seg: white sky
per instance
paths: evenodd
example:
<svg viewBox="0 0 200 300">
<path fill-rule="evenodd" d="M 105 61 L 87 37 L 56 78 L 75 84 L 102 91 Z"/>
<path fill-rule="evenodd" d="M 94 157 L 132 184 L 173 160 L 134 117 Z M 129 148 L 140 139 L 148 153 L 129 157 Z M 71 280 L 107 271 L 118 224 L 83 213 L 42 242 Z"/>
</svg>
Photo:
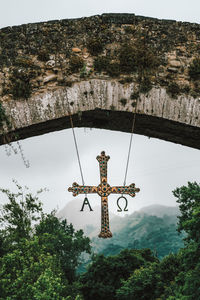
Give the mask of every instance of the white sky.
<svg viewBox="0 0 200 300">
<path fill-rule="evenodd" d="M 27 139 L 21 142 L 25 155 L 30 161 L 31 167 L 26 170 L 19 155 L 6 156 L 4 146 L 0 146 L 0 186 L 13 188 L 12 178 L 16 179 L 20 184 L 29 186 L 33 190 L 46 187 L 50 190 L 42 198 L 46 210 L 51 210 L 57 207 L 62 208 L 67 202 L 72 200 L 76 201 L 66 189 L 75 181 L 81 184 L 81 182 L 71 130 L 65 130 Z M 171 191 L 177 187 L 187 183 L 187 181 L 200 181 L 199 171 L 200 167 L 200 151 L 179 145 L 142 136 L 134 135 L 133 147 L 131 155 L 127 184 L 135 182 L 137 187 L 141 187 L 141 192 L 133 199 L 129 197 L 129 211 L 131 212 L 144 206 L 156 203 L 167 205 L 177 205 Z M 180 20 L 200 23 L 200 0 L 173 0 L 164 1 L 160 0 L 114 1 L 76 0 L 72 1 L 64 0 L 0 0 L 1 5 L 0 16 L 0 27 L 16 25 L 47 20 L 80 17 L 111 12 L 121 12 L 134 13 L 138 15 Z M 111 158 L 108 165 L 108 180 L 111 185 L 122 185 L 123 181 L 130 134 L 111 131 L 83 129 L 76 129 L 76 132 L 86 185 L 99 185 L 99 171 L 96 157 L 103 149 Z M 110 210 L 116 213 L 116 196 L 109 196 Z M 99 197 L 90 195 L 89 199 L 92 206 L 100 203 Z M 0 202 L 4 203 L 5 199 L 0 196 Z"/>
<path fill-rule="evenodd" d="M 0 27 L 8 26 L 41 21 L 50 20 L 81 17 L 104 13 L 117 12 L 134 13 L 138 15 L 148 16 L 160 18 L 171 19 L 200 23 L 200 4 L 199 0 L 156 0 L 105 0 L 72 0 L 74 1 L 66 0 L 0 0 L 1 5 L 0 14 Z"/>
</svg>

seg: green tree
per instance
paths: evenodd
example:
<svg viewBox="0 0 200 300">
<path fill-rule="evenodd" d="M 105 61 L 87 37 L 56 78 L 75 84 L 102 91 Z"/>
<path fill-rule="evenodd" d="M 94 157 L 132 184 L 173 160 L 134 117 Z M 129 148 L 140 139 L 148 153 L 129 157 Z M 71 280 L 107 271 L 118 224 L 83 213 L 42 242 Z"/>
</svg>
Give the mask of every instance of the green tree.
<svg viewBox="0 0 200 300">
<path fill-rule="evenodd" d="M 64 299 L 64 295 L 67 291 L 67 281 L 66 281 L 57 257 L 46 253 L 44 244 L 41 248 L 38 237 L 35 237 L 28 240 L 23 238 L 19 243 L 17 248 L 5 254 L 0 260 L 0 284 L 1 290 L 0 295 L 0 299 L 15 299 L 19 300 L 32 299 Z M 49 298 L 44 298 L 44 295 L 49 295 Z"/>
<path fill-rule="evenodd" d="M 116 299 L 116 291 L 121 285 L 121 279 L 127 280 L 130 275 L 134 270 L 139 268 L 149 262 L 159 261 L 154 257 L 149 249 L 139 250 L 131 250 L 125 249 L 115 256 L 106 257 L 103 255 L 97 255 L 93 257 L 92 262 L 88 269 L 86 273 L 82 275 L 80 280 L 82 284 L 81 290 L 83 294 L 85 300 L 93 300 L 91 299 L 100 300 L 111 300 Z"/>
<path fill-rule="evenodd" d="M 179 218 L 178 228 L 179 232 L 184 231 L 188 234 L 187 235 L 186 240 L 189 241 L 193 240 L 199 244 L 200 242 L 200 185 L 198 185 L 195 181 L 194 183 L 188 182 L 188 186 L 183 186 L 173 191 L 174 196 L 177 198 L 177 203 L 181 204 L 179 206 L 181 214 L 178 218 Z"/>
<path fill-rule="evenodd" d="M 35 299 L 39 300 L 46 299 L 60 300 L 65 299 L 74 299 L 78 297 L 79 286 L 79 282 L 72 282 L 75 278 L 75 274 L 82 251 L 90 252 L 90 243 L 89 238 L 84 237 L 83 230 L 75 231 L 72 224 L 68 225 L 66 220 L 59 220 L 55 215 L 55 211 L 50 214 L 45 214 L 42 210 L 42 205 L 38 198 L 38 193 L 34 196 L 28 192 L 27 188 L 24 189 L 17 184 L 18 192 L 14 194 L 8 190 L 0 190 L 8 196 L 8 203 L 3 206 L 0 220 L 2 228 L 0 232 L 0 299 L 20 299 Z"/>
<path fill-rule="evenodd" d="M 41 217 L 42 211 L 42 205 L 37 196 L 44 190 L 39 190 L 35 196 L 28 192 L 28 187 L 23 188 L 15 181 L 18 191 L 17 193 L 13 193 L 7 189 L 0 189 L 2 193 L 6 194 L 8 201 L 1 209 L 0 224 L 2 228 L 0 232 L 0 242 L 1 252 L 4 253 L 10 249 L 14 247 L 24 238 L 30 238 L 33 232 L 33 227 L 34 223 L 38 221 Z"/>
<path fill-rule="evenodd" d="M 186 240 L 186 247 L 180 250 L 179 253 L 181 268 L 180 272 L 177 275 L 171 289 L 171 293 L 168 298 L 166 297 L 167 300 L 178 299 L 193 300 L 200 299 L 200 280 L 199 276 L 200 272 L 200 185 L 195 182 L 194 183 L 188 182 L 188 185 L 178 188 L 173 192 L 180 206 L 179 206 L 181 214 L 178 218 L 179 218 L 178 228 L 179 232 L 184 231 L 187 233 Z"/>
<path fill-rule="evenodd" d="M 48 253 L 54 254 L 58 257 L 64 273 L 66 277 L 70 283 L 74 281 L 76 277 L 76 270 L 80 262 L 81 255 L 83 252 L 90 253 L 91 250 L 89 238 L 84 236 L 84 234 L 82 230 L 75 231 L 71 223 L 68 225 L 66 220 L 60 220 L 55 216 L 55 212 L 50 213 L 52 214 L 43 215 L 41 220 L 39 224 L 35 226 L 35 233 L 39 238 L 41 245 L 44 244 Z"/>
<path fill-rule="evenodd" d="M 179 232 L 186 232 L 187 236 L 186 239 L 187 243 L 185 248 L 179 250 L 178 254 L 170 254 L 158 263 L 150 263 L 134 271 L 128 280 L 124 280 L 122 286 L 117 291 L 117 297 L 121 300 L 142 300 L 152 300 L 156 299 L 169 300 L 193 300 L 200 299 L 200 280 L 199 276 L 200 270 L 200 219 L 200 187 L 196 182 L 192 183 L 188 182 L 188 186 L 183 186 L 177 189 L 173 192 L 180 206 L 180 213 L 178 227 Z"/>
<path fill-rule="evenodd" d="M 117 290 L 117 299 L 124 300 L 152 300 L 163 297 L 162 299 L 166 299 L 165 296 L 165 289 L 172 285 L 171 284 L 179 272 L 180 268 L 180 263 L 177 255 L 171 254 L 166 257 L 160 262 L 149 263 L 135 270 L 132 274 L 127 280 L 123 282 L 122 286 Z"/>
<path fill-rule="evenodd" d="M 158 263 L 154 263 L 140 268 L 135 270 L 134 272 L 127 281 L 123 281 L 123 285 L 117 292 L 117 299 L 124 300 L 152 300 L 156 299 L 157 285 L 160 280 L 160 274 L 156 271 L 158 267 Z"/>
</svg>

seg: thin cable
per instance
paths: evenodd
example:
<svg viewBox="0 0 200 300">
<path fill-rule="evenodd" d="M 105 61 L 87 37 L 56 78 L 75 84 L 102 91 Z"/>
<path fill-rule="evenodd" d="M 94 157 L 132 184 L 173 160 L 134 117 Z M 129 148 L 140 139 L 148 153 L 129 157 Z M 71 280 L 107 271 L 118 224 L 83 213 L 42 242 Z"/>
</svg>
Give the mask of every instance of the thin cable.
<svg viewBox="0 0 200 300">
<path fill-rule="evenodd" d="M 80 157 L 78 149 L 77 141 L 74 129 L 73 122 L 70 110 L 68 110 L 70 119 L 70 121 L 72 129 L 73 136 L 76 150 L 78 162 L 81 175 L 82 183 L 84 187 L 85 184 L 83 174 L 82 168 L 81 164 Z"/>
<path fill-rule="evenodd" d="M 79 152 L 78 149 L 77 141 L 74 129 L 72 117 L 70 107 L 68 100 L 68 97 L 67 99 L 68 109 L 68 113 L 70 118 L 70 122 L 72 130 L 74 140 L 77 156 L 80 171 L 82 182 L 83 187 L 85 184 L 83 174 L 80 158 Z M 59 57 L 58 56 L 58 60 L 60 65 L 62 75 L 63 77 L 63 70 L 61 61 Z M 57 54 L 58 52 L 58 46 L 57 48 Z M 86 195 L 87 197 L 87 194 Z"/>
<path fill-rule="evenodd" d="M 125 187 L 126 183 L 126 182 L 128 170 L 129 163 L 131 150 L 133 138 L 133 134 L 135 126 L 136 117 L 137 107 L 137 102 L 136 100 L 136 104 L 133 120 L 131 132 L 131 135 L 129 145 L 129 147 L 127 159 L 126 169 L 125 171 L 124 184 L 123 184 Z"/>
</svg>

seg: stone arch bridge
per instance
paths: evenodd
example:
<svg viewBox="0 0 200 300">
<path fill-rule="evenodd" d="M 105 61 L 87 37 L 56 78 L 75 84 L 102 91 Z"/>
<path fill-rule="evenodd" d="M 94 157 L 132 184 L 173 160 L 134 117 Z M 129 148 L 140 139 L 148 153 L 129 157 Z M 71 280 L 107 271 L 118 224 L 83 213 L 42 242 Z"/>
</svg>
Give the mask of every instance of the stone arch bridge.
<svg viewBox="0 0 200 300">
<path fill-rule="evenodd" d="M 200 25 L 169 20 L 161 20 L 137 16 L 133 14 L 102 14 L 104 15 L 85 18 L 45 22 L 4 28 L 0 30 L 0 144 L 71 127 L 69 116 L 71 112 L 75 127 L 91 127 L 130 132 L 134 113 L 136 113 L 135 133 L 157 138 L 200 149 L 200 63 L 199 59 L 200 49 Z"/>
</svg>

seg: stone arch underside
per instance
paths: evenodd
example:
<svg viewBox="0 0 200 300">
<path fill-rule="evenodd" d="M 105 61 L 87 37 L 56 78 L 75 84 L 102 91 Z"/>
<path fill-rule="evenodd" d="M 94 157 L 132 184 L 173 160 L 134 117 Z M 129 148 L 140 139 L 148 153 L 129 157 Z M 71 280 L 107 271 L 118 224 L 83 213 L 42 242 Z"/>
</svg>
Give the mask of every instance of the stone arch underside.
<svg viewBox="0 0 200 300">
<path fill-rule="evenodd" d="M 17 101 L 10 103 L 6 108 L 10 115 L 15 129 L 13 134 L 8 132 L 9 140 L 17 140 L 71 127 L 69 116 L 69 111 L 73 119 L 74 127 L 80 127 L 99 128 L 127 132 L 131 132 L 133 117 L 136 109 L 135 102 L 131 99 L 131 95 L 134 90 L 134 82 L 124 86 L 115 80 L 91 80 L 76 83 L 71 87 L 63 88 L 31 98 L 26 101 Z M 159 88 L 153 88 L 147 95 L 143 94 L 137 102 L 136 122 L 135 124 L 134 133 L 157 138 L 195 148 L 200 149 L 200 128 L 198 123 L 199 105 L 199 99 L 189 99 L 183 95 L 175 99 L 170 98 L 165 89 Z M 5 137 L 1 136 L 0 141 L 1 144 L 6 143 Z"/>
</svg>

